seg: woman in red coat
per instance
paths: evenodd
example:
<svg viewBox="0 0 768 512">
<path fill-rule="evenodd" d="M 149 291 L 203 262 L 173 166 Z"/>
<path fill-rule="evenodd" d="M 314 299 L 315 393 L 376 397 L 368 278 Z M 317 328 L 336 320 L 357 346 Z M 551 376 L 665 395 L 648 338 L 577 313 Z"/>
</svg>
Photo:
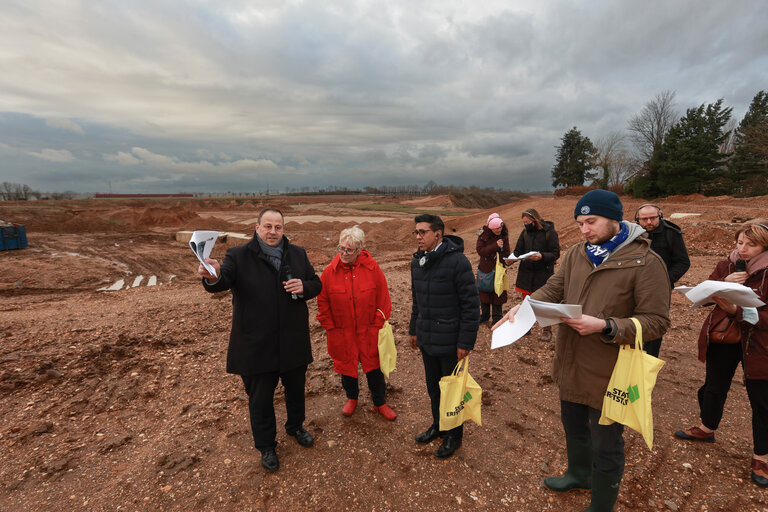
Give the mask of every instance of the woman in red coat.
<svg viewBox="0 0 768 512">
<path fill-rule="evenodd" d="M 334 370 L 341 375 L 342 386 L 348 399 L 341 411 L 346 416 L 352 415 L 356 408 L 359 394 L 358 375 L 358 365 L 361 364 L 367 379 L 375 410 L 391 421 L 398 416 L 386 403 L 386 385 L 384 376 L 380 369 L 378 349 L 378 332 L 391 314 L 391 303 L 385 276 L 372 256 L 363 248 L 365 235 L 358 226 L 342 230 L 340 236 L 338 253 L 320 276 L 323 286 L 318 299 L 318 320 L 327 333 L 328 353 L 334 361 Z"/>
<path fill-rule="evenodd" d="M 476 250 L 480 257 L 478 269 L 485 273 L 493 272 L 496 266 L 497 256 L 498 254 L 502 259 L 510 255 L 510 246 L 507 229 L 498 213 L 492 213 L 477 240 Z M 494 324 L 502 318 L 502 305 L 507 302 L 508 294 L 504 289 L 500 295 L 496 295 L 494 291 L 488 292 L 479 290 L 479 295 L 481 306 L 480 324 L 485 323 L 491 319 Z"/>
<path fill-rule="evenodd" d="M 700 425 L 675 432 L 676 437 L 687 440 L 713 443 L 715 439 L 714 432 L 719 425 L 728 391 L 737 366 L 741 362 L 744 373 L 745 385 L 752 411 L 752 426 L 754 447 L 751 466 L 753 482 L 762 487 L 768 487 L 768 305 L 757 308 L 739 306 L 714 296 L 716 306 L 704 322 L 699 339 L 699 359 L 706 364 L 705 382 L 698 392 L 701 421 Z M 762 301 L 768 303 L 768 224 L 750 223 L 741 228 L 736 235 L 737 245 L 728 258 L 718 263 L 709 279 L 743 284 L 755 291 Z M 740 326 L 740 341 L 731 344 L 714 342 L 710 330 L 726 317 Z"/>
</svg>

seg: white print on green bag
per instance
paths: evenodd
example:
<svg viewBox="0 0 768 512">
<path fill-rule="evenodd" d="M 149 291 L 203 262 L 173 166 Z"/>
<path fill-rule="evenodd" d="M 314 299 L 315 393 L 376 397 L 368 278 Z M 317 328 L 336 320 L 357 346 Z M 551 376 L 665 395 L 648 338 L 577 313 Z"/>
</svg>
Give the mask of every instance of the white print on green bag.
<svg viewBox="0 0 768 512">
<path fill-rule="evenodd" d="M 455 407 L 455 410 L 451 412 L 451 411 L 446 412 L 446 416 L 449 417 L 458 415 L 464 408 L 465 403 L 472 399 L 472 395 L 467 391 L 459 405 Z"/>
<path fill-rule="evenodd" d="M 606 391 L 606 396 L 610 399 L 623 405 L 627 405 L 628 402 L 633 403 L 639 399 L 639 391 L 637 385 L 627 387 L 627 391 L 623 391 L 616 388 Z"/>
</svg>

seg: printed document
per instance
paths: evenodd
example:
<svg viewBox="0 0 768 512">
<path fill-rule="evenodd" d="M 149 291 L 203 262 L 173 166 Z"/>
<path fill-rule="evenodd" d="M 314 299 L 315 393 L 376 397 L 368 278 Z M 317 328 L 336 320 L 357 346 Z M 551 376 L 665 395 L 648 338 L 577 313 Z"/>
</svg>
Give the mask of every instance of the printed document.
<svg viewBox="0 0 768 512">
<path fill-rule="evenodd" d="M 530 304 L 533 311 L 539 324 L 543 327 L 561 323 L 560 318 L 579 318 L 583 315 L 581 305 L 559 304 L 546 302 L 530 299 Z"/>
<path fill-rule="evenodd" d="M 218 276 L 213 266 L 205 262 L 204 259 L 209 257 L 219 234 L 217 231 L 194 231 L 190 240 L 189 245 L 199 261 L 210 274 L 218 278 Z"/>
<path fill-rule="evenodd" d="M 502 347 L 513 343 L 525 335 L 531 329 L 535 322 L 536 318 L 529 302 L 527 295 L 517 312 L 514 318 L 514 322 L 504 321 L 492 334 L 492 341 L 491 348 L 493 349 Z"/>
<path fill-rule="evenodd" d="M 691 308 L 700 307 L 713 302 L 712 297 L 715 296 L 728 301 L 738 306 L 745 307 L 760 307 L 765 305 L 758 296 L 752 289 L 741 284 L 722 281 L 707 280 L 694 287 L 680 286 L 676 287 L 675 290 L 681 292 L 693 303 Z"/>
<path fill-rule="evenodd" d="M 527 259 L 531 257 L 533 255 L 538 253 L 538 251 L 531 251 L 518 256 L 514 256 L 516 255 L 512 254 L 504 259 L 508 261 L 514 261 Z"/>
</svg>

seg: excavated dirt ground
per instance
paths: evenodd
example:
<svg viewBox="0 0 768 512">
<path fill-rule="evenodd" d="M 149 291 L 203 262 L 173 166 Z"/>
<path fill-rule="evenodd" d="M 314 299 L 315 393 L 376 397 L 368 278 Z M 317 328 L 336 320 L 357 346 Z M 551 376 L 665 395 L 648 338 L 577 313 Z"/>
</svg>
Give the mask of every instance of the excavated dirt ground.
<svg viewBox="0 0 768 512">
<path fill-rule="evenodd" d="M 279 472 L 267 475 L 252 444 L 242 381 L 223 370 L 231 315 L 230 294 L 206 294 L 196 276 L 197 263 L 188 247 L 173 238 L 177 230 L 204 229 L 251 233 L 254 226 L 238 223 L 253 218 L 264 203 L 225 201 L 94 201 L 0 203 L 0 219 L 26 224 L 29 248 L 0 254 L 0 511 L 143 510 L 247 510 L 448 510 L 581 511 L 589 501 L 588 493 L 555 494 L 543 488 L 542 477 L 563 472 L 566 461 L 557 390 L 550 377 L 552 345 L 538 341 L 540 328 L 511 346 L 491 351 L 488 327 L 481 328 L 469 370 L 483 388 L 483 426 L 467 424 L 464 446 L 448 461 L 433 458 L 437 443 L 422 447 L 412 439 L 431 422 L 421 359 L 406 341 L 411 298 L 408 265 L 414 248 L 412 215 L 402 207 L 457 212 L 445 196 L 396 203 L 392 198 L 336 197 L 269 198 L 286 212 L 286 233 L 306 249 L 319 274 L 333 256 L 339 230 L 353 223 L 336 219 L 357 218 L 369 236 L 368 248 L 380 263 L 388 279 L 394 306 L 392 320 L 399 349 L 398 366 L 388 383 L 388 401 L 400 416 L 391 424 L 374 412 L 364 383 L 359 410 L 349 419 L 339 413 L 345 398 L 325 348 L 325 334 L 315 319 L 315 301 L 310 302 L 314 362 L 307 373 L 307 427 L 317 439 L 314 447 L 305 450 L 278 428 Z M 654 394 L 655 444 L 652 452 L 634 431 L 625 433 L 627 464 L 617 511 L 768 511 L 768 492 L 750 483 L 751 416 L 740 369 L 736 373 L 716 444 L 699 445 L 676 441 L 672 432 L 698 422 L 696 391 L 703 381 L 704 366 L 696 361 L 696 338 L 706 310 L 689 310 L 686 298 L 673 294 L 672 326 L 661 348 L 664 366 Z M 666 214 L 692 212 L 703 215 L 681 219 L 693 265 L 680 284 L 698 284 L 733 245 L 734 222 L 766 214 L 768 198 L 738 198 L 671 197 L 660 202 Z M 572 215 L 576 199 L 547 197 L 531 198 L 496 209 L 511 227 L 513 244 L 521 228 L 520 213 L 531 206 L 556 223 L 564 249 L 580 239 Z M 463 216 L 446 217 L 448 231 L 464 237 L 474 264 L 476 233 L 491 210 L 474 210 Z M 114 292 L 96 291 L 122 278 L 129 284 L 138 274 L 146 277 L 141 286 Z M 280 391 L 276 398 L 279 425 L 286 417 Z M 625 210 L 630 218 L 640 201 L 625 198 Z M 218 243 L 213 256 L 222 258 L 228 244 Z M 149 275 L 157 276 L 158 286 L 145 287 Z"/>
</svg>

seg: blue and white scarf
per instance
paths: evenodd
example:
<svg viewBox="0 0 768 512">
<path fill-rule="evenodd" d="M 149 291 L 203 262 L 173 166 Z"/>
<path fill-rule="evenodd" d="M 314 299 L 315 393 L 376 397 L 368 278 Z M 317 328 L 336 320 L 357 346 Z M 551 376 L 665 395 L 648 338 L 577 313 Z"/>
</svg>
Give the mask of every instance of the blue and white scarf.
<svg viewBox="0 0 768 512">
<path fill-rule="evenodd" d="M 587 255 L 591 262 L 597 267 L 608 257 L 608 255 L 627 239 L 629 234 L 627 226 L 623 223 L 620 223 L 620 230 L 615 236 L 603 243 L 598 245 L 587 243 L 586 248 Z"/>
</svg>

